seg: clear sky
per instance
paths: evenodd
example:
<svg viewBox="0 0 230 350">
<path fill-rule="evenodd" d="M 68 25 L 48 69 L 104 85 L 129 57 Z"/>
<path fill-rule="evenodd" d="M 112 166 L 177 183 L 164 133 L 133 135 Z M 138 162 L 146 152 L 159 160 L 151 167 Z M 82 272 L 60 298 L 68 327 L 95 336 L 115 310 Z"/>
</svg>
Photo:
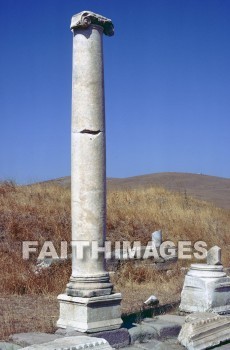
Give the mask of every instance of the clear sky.
<svg viewBox="0 0 230 350">
<path fill-rule="evenodd" d="M 123 177 L 168 171 L 200 173 L 225 177 L 230 177 L 230 20 L 230 0 L 49 0 L 0 0 L 0 171 L 0 179 L 12 179 L 19 183 L 37 181 L 70 175 L 70 135 L 71 101 L 72 34 L 69 28 L 71 16 L 83 10 L 90 10 L 112 19 L 115 26 L 115 37 L 104 37 L 106 114 L 107 130 L 107 175 L 111 177 Z"/>
</svg>

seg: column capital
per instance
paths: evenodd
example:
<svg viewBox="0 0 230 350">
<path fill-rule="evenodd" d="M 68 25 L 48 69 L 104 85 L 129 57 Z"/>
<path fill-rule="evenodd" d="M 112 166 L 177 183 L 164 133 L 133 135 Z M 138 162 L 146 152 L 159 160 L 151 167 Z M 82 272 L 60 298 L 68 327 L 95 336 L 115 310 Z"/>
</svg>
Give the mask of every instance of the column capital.
<svg viewBox="0 0 230 350">
<path fill-rule="evenodd" d="M 98 25 L 102 27 L 103 29 L 104 34 L 108 36 L 113 36 L 114 34 L 114 27 L 112 21 L 109 19 L 100 15 L 94 13 L 90 11 L 83 11 L 73 16 L 71 22 L 71 27 L 70 25 L 71 30 L 79 28 L 81 29 L 85 29 L 89 27 L 92 24 Z"/>
</svg>

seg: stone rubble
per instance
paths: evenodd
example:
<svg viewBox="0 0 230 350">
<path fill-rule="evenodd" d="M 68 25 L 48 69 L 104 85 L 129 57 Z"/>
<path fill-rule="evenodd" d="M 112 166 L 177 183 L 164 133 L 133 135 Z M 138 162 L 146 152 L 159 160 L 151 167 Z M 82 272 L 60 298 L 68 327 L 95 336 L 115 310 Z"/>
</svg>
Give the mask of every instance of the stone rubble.
<svg viewBox="0 0 230 350">
<path fill-rule="evenodd" d="M 18 345 L 12 343 L 6 342 L 1 342 L 0 340 L 0 350 L 17 350 L 22 349 L 22 347 Z"/>
<path fill-rule="evenodd" d="M 159 301 L 157 297 L 153 295 L 152 295 L 143 303 L 147 305 L 152 305 L 160 303 L 159 302 Z"/>
<path fill-rule="evenodd" d="M 124 350 L 147 350 L 151 349 L 158 350 L 180 350 L 185 349 L 183 345 L 180 344 L 177 338 L 182 326 L 185 324 L 185 317 L 171 314 L 166 314 L 150 318 L 146 318 L 139 324 L 134 324 L 127 329 L 123 328 L 117 330 L 97 333 L 87 335 L 86 339 L 93 338 L 101 338 L 106 340 L 112 348 L 118 349 L 122 348 Z M 23 346 L 29 346 L 29 350 L 37 350 L 44 349 L 44 343 L 50 343 L 49 339 L 58 335 L 60 338 L 52 344 L 57 344 L 58 340 L 65 342 L 65 350 L 71 348 L 72 344 L 68 345 L 65 340 L 72 336 L 76 341 L 76 338 L 82 338 L 82 333 L 75 330 L 71 327 L 66 328 L 68 329 L 59 329 L 56 334 L 34 333 L 22 333 L 11 336 L 14 341 L 21 344 L 29 344 Z M 21 347 L 11 343 L 1 343 L 3 344 L 7 344 L 7 347 L 2 347 L 0 342 L 0 350 L 16 350 L 21 348 Z M 218 345 L 218 350 L 230 350 L 230 343 Z M 208 317 L 212 317 L 213 314 L 208 314 Z M 230 316 L 225 318 L 230 321 Z M 190 314 L 190 318 L 194 317 Z"/>
<path fill-rule="evenodd" d="M 159 230 L 152 233 L 152 241 L 153 245 L 157 248 L 159 248 L 162 243 L 162 232 L 163 231 Z"/>
<path fill-rule="evenodd" d="M 45 343 L 38 345 L 32 345 L 28 347 L 22 348 L 25 350 L 84 350 L 82 349 L 88 350 L 86 349 L 95 350 L 112 350 L 112 348 L 106 340 L 98 338 L 93 337 L 81 336 L 75 337 L 77 336 L 73 336 L 71 337 L 67 337 L 59 339 L 46 343 Z"/>
<path fill-rule="evenodd" d="M 202 350 L 218 345 L 222 342 L 230 340 L 230 318 L 226 317 L 213 313 L 195 313 L 186 317 L 185 323 L 182 328 L 178 337 L 179 342 L 189 350 Z M 230 343 L 229 346 L 230 349 Z"/>
<path fill-rule="evenodd" d="M 49 342 L 62 337 L 63 336 L 61 336 L 57 334 L 50 334 L 39 332 L 32 332 L 28 333 L 20 333 L 14 334 L 9 337 L 9 340 L 18 345 L 24 347 L 36 344 L 40 344 Z"/>
<path fill-rule="evenodd" d="M 207 264 L 210 265 L 221 265 L 221 248 L 217 246 L 213 246 L 212 248 L 208 250 L 207 255 Z"/>
</svg>

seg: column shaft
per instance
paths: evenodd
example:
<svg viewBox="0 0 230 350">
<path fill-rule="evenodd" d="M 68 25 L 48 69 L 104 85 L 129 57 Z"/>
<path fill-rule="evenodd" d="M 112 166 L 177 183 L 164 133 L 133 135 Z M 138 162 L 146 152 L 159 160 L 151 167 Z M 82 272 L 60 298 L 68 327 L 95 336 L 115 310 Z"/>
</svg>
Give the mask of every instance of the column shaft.
<svg viewBox="0 0 230 350">
<path fill-rule="evenodd" d="M 91 244 L 92 241 L 97 241 L 100 247 L 104 245 L 106 225 L 106 177 L 105 132 L 104 89 L 103 56 L 103 44 L 102 40 L 103 28 L 97 25 L 91 25 L 85 29 L 74 28 L 73 47 L 73 70 L 72 93 L 72 189 L 72 242 L 87 241 Z M 72 274 L 71 278 L 67 288 L 67 294 L 73 296 L 97 296 L 111 293 L 112 289 L 112 285 L 109 281 L 109 275 L 104 268 L 104 255 L 100 254 L 98 260 L 92 260 L 89 246 L 84 249 L 84 259 L 80 260 L 76 253 L 73 245 Z"/>
</svg>

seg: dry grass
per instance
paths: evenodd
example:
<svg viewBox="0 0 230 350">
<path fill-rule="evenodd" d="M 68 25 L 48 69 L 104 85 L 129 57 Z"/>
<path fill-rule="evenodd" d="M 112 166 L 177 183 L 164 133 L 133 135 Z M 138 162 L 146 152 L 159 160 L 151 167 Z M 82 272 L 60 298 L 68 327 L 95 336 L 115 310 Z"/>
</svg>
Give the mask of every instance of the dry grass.
<svg viewBox="0 0 230 350">
<path fill-rule="evenodd" d="M 158 297 L 161 305 L 163 305 L 178 302 L 180 298 L 180 294 L 184 279 L 184 272 L 181 271 L 181 264 L 178 262 L 174 267 L 172 272 L 171 270 L 169 275 L 166 271 L 158 271 L 153 269 L 150 265 L 134 266 L 133 262 L 131 261 L 123 264 L 117 273 L 114 274 L 111 279 L 117 292 L 121 292 L 123 297 L 122 306 L 122 311 L 125 313 L 137 312 L 143 308 L 143 302 L 148 299 L 150 295 L 154 295 Z"/>
<path fill-rule="evenodd" d="M 5 183 L 0 186 L 0 237 L 1 241 L 0 252 L 0 259 L 2 268 L 0 272 L 1 285 L 0 286 L 0 293 L 10 293 L 23 294 L 32 293 L 39 294 L 56 293 L 60 291 L 59 288 L 64 289 L 64 286 L 70 274 L 70 263 L 67 262 L 62 265 L 55 265 L 50 269 L 45 270 L 39 275 L 34 274 L 34 266 L 37 255 L 28 261 L 22 260 L 22 241 L 38 241 L 40 250 L 45 241 L 52 241 L 59 254 L 60 248 L 60 241 L 70 241 L 70 193 L 61 188 L 53 186 L 44 186 L 38 185 L 26 187 L 18 187 L 11 183 Z M 61 275 L 64 283 L 59 283 Z"/>
<path fill-rule="evenodd" d="M 0 309 L 1 321 L 0 339 L 6 338 L 12 332 L 37 330 L 52 331 L 58 316 L 58 305 L 55 297 L 64 290 L 71 273 L 70 261 L 60 264 L 55 264 L 38 274 L 33 273 L 36 256 L 28 261 L 22 260 L 22 240 L 39 241 L 41 247 L 46 240 L 51 240 L 60 254 L 60 241 L 70 241 L 71 233 L 70 210 L 70 190 L 52 184 L 23 187 L 17 186 L 10 182 L 0 183 L 0 260 L 1 264 L 0 277 Z M 217 244 L 223 248 L 223 262 L 225 266 L 229 266 L 229 233 L 230 211 L 217 208 L 211 204 L 191 198 L 186 193 L 182 194 L 170 192 L 162 188 L 140 188 L 136 190 L 109 191 L 107 203 L 108 212 L 107 223 L 107 238 L 113 241 L 138 240 L 145 244 L 149 241 L 151 232 L 162 228 L 164 239 L 171 240 L 175 243 L 180 239 L 193 241 L 202 240 L 207 242 L 209 247 Z M 175 267 L 170 276 L 164 271 L 158 272 L 147 266 L 136 267 L 131 263 L 124 263 L 112 278 L 115 288 L 123 293 L 123 301 L 122 308 L 124 312 L 130 312 L 141 308 L 145 299 L 151 294 L 157 295 L 162 304 L 173 302 L 179 299 L 184 276 L 180 268 L 188 262 L 180 262 Z"/>
<path fill-rule="evenodd" d="M 207 202 L 195 199 L 187 195 L 186 192 L 182 194 L 175 192 L 170 192 L 162 188 L 149 188 L 147 189 L 141 189 L 125 191 L 118 191 L 110 192 L 108 196 L 108 220 L 107 224 L 108 238 L 112 240 L 139 240 L 145 244 L 150 240 L 150 233 L 155 230 L 162 229 L 164 240 L 171 240 L 175 243 L 179 240 L 190 240 L 193 242 L 200 240 L 205 241 L 209 247 L 218 244 L 223 250 L 223 264 L 229 265 L 229 233 L 230 211 L 218 208 Z"/>
<path fill-rule="evenodd" d="M 2 295 L 0 298 L 0 339 L 4 339 L 7 340 L 10 334 L 13 334 L 23 332 L 48 332 L 52 333 L 55 329 L 56 325 L 56 321 L 59 313 L 58 305 L 55 296 L 36 296 L 36 299 L 34 296 L 28 295 L 23 296 L 19 295 Z"/>
</svg>

